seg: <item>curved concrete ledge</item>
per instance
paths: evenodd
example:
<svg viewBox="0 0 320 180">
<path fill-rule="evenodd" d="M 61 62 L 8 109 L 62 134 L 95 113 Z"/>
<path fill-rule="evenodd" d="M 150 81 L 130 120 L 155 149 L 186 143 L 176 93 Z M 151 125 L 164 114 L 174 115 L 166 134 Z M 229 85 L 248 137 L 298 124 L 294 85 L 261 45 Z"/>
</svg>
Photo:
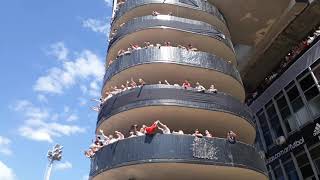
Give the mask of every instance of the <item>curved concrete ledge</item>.
<svg viewBox="0 0 320 180">
<path fill-rule="evenodd" d="M 172 130 L 176 130 L 182 129 L 185 133 L 192 134 L 196 127 L 203 132 L 207 129 L 213 133 L 215 137 L 225 137 L 228 131 L 232 130 L 238 134 L 238 140 L 250 144 L 254 143 L 255 135 L 255 126 L 252 120 L 252 115 L 250 109 L 244 104 L 232 97 L 223 93 L 212 94 L 206 93 L 201 93 L 191 90 L 186 90 L 179 87 L 164 85 L 146 85 L 142 87 L 129 90 L 112 97 L 104 104 L 98 116 L 97 129 L 102 129 L 107 133 L 112 133 L 116 130 L 126 133 L 129 132 L 131 125 L 136 124 L 140 125 L 145 124 L 151 124 L 158 119 L 169 126 Z"/>
<path fill-rule="evenodd" d="M 230 34 L 223 16 L 218 9 L 211 4 L 205 1 L 201 0 L 191 0 L 193 1 L 187 0 L 183 1 L 179 0 L 134 0 L 130 1 L 126 1 L 119 9 L 116 13 L 111 25 L 111 32 L 116 28 L 118 29 L 120 24 L 125 23 L 134 18 L 144 16 L 151 15 L 154 10 L 155 10 L 161 14 L 168 14 L 171 12 L 174 16 L 206 22 L 207 23 L 216 26 L 219 30 L 223 32 L 230 37 Z"/>
<path fill-rule="evenodd" d="M 182 179 L 187 180 L 192 180 L 196 179 L 207 180 L 214 178 L 216 180 L 267 180 L 267 172 L 264 161 L 252 146 L 238 142 L 233 145 L 224 139 L 216 138 L 198 138 L 188 135 L 163 135 L 158 134 L 153 136 L 143 136 L 122 140 L 102 148 L 91 161 L 91 166 L 90 179 L 95 180 L 114 179 L 118 180 L 139 179 L 145 180 L 146 179 L 161 180 L 165 179 L 170 180 Z"/>
<path fill-rule="evenodd" d="M 160 48 L 150 48 L 137 50 L 128 55 L 122 56 L 112 63 L 106 71 L 104 79 L 104 84 L 102 94 L 112 86 L 117 86 L 119 87 L 132 77 L 135 79 L 142 78 L 150 84 L 157 84 L 159 80 L 168 80 L 171 84 L 180 83 L 185 79 L 187 79 L 194 84 L 198 81 L 207 88 L 213 83 L 219 91 L 227 93 L 235 97 L 243 102 L 245 97 L 245 92 L 240 75 L 235 66 L 216 56 L 208 53 L 196 51 L 198 52 L 189 51 L 174 47 L 162 47 Z"/>
<path fill-rule="evenodd" d="M 117 52 L 121 49 L 127 49 L 130 43 L 142 45 L 145 41 L 149 41 L 154 44 L 159 43 L 164 44 L 165 41 L 171 41 L 173 46 L 177 43 L 185 46 L 191 43 L 195 47 L 201 51 L 211 53 L 217 56 L 232 62 L 234 64 L 236 64 L 236 58 L 231 40 L 222 33 L 206 23 L 170 16 L 148 16 L 146 17 L 142 17 L 136 18 L 130 21 L 121 28 L 109 43 L 107 59 L 107 62 L 116 58 Z"/>
</svg>

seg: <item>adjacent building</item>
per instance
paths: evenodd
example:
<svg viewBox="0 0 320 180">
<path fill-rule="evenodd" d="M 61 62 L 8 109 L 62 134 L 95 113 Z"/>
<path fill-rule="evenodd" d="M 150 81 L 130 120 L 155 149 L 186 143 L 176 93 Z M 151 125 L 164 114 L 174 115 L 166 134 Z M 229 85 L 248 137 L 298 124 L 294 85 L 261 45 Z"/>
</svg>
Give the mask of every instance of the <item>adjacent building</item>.
<svg viewBox="0 0 320 180">
<path fill-rule="evenodd" d="M 250 106 L 254 113 L 257 127 L 257 147 L 265 152 L 266 163 L 269 173 L 270 179 L 280 180 L 294 180 L 298 179 L 315 180 L 319 180 L 320 170 L 320 87 L 319 83 L 320 79 L 320 42 L 318 38 L 296 58 L 294 63 L 265 90 Z"/>
</svg>

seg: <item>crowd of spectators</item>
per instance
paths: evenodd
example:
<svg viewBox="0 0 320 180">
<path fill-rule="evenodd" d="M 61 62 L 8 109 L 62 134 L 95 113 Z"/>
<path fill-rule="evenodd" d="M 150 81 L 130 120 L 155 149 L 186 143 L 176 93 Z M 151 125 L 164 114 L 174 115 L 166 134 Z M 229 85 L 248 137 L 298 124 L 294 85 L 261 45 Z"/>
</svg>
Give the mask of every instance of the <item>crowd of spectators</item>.
<svg viewBox="0 0 320 180">
<path fill-rule="evenodd" d="M 166 134 L 183 135 L 185 134 L 182 130 L 175 131 L 171 131 L 169 127 L 158 120 L 151 125 L 152 126 L 142 125 L 139 130 L 137 125 L 133 125 L 130 130 L 127 138 L 132 138 L 142 136 L 148 136 L 156 134 L 158 130 L 162 132 L 162 134 Z M 117 131 L 114 132 L 114 136 L 113 134 L 107 135 L 104 134 L 103 130 L 100 129 L 100 134 L 97 134 L 95 139 L 91 145 L 90 145 L 89 149 L 84 152 L 85 156 L 89 158 L 92 158 L 95 154 L 98 151 L 103 147 L 107 145 L 112 144 L 118 141 L 125 139 L 125 137 L 121 132 Z M 204 137 L 211 138 L 215 136 L 207 130 L 206 129 L 204 134 L 203 134 L 197 129 L 196 129 L 193 134 L 186 134 L 187 135 L 191 135 L 200 138 Z M 232 131 L 230 130 L 227 134 L 226 139 L 231 143 L 235 143 L 237 135 Z"/>
<path fill-rule="evenodd" d="M 177 47 L 181 49 L 183 49 L 189 51 L 198 51 L 198 49 L 194 47 L 193 47 L 191 43 L 186 46 L 185 46 L 178 44 L 172 45 L 170 41 L 165 41 L 163 44 L 159 43 L 153 44 L 148 41 L 146 41 L 143 46 L 141 46 L 137 44 L 129 44 L 129 47 L 126 49 L 121 49 L 117 52 L 117 56 L 116 59 L 112 60 L 109 61 L 108 66 L 109 66 L 116 60 L 120 57 L 126 55 L 130 55 L 133 51 L 143 49 L 149 48 L 153 48 L 155 47 L 160 49 L 162 47 Z"/>
<path fill-rule="evenodd" d="M 106 101 L 115 95 L 116 95 L 122 92 L 146 85 L 146 83 L 143 79 L 139 78 L 137 83 L 134 81 L 132 77 L 130 81 L 126 81 L 126 84 L 121 85 L 120 89 L 116 86 L 111 86 L 110 90 L 108 91 L 106 91 L 105 96 L 100 97 L 99 99 L 93 99 L 91 100 L 99 103 L 98 106 L 91 107 L 92 110 L 99 112 Z M 217 93 L 218 91 L 212 83 L 208 89 L 207 89 L 202 85 L 198 82 L 197 81 L 194 87 L 192 87 L 191 83 L 187 80 L 185 80 L 181 85 L 174 83 L 176 84 L 171 84 L 166 80 L 163 81 L 165 82 L 159 81 L 158 84 L 170 85 L 174 86 L 181 87 L 187 90 L 191 90 L 193 89 L 197 91 L 197 92 L 210 93 Z"/>
<path fill-rule="evenodd" d="M 170 12 L 167 14 L 160 14 L 160 13 L 156 11 L 152 11 L 152 14 L 150 15 L 154 16 L 163 15 L 167 15 L 172 16 L 173 14 L 174 13 Z M 117 33 L 118 29 L 116 28 L 111 32 L 110 36 L 111 35 L 109 38 L 109 41 L 113 39 L 113 38 Z M 119 25 L 119 29 L 120 28 L 124 25 L 126 24 L 124 23 L 123 23 Z M 118 8 L 120 4 L 121 7 L 121 5 L 125 3 L 123 2 L 119 2 L 118 5 L 119 3 Z M 112 20 L 113 22 L 113 19 Z"/>
<path fill-rule="evenodd" d="M 297 60 L 297 57 L 301 55 L 316 39 L 320 38 L 320 25 L 314 32 L 302 41 L 292 48 L 288 54 L 283 58 L 279 66 L 267 76 L 264 80 L 258 87 L 255 91 L 249 94 L 246 100 L 246 102 L 249 106 L 260 94 L 262 94 L 265 89 L 277 78 L 296 60 Z"/>
</svg>

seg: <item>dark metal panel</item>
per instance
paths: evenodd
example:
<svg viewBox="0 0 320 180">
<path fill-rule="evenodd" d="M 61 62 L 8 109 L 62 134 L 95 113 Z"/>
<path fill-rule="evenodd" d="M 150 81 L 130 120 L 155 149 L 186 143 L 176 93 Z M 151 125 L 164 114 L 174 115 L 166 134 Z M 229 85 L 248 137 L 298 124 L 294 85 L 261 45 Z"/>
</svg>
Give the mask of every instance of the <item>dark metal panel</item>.
<svg viewBox="0 0 320 180">
<path fill-rule="evenodd" d="M 131 1 L 126 1 L 115 14 L 114 19 L 111 24 L 111 28 L 113 26 L 114 22 L 115 22 L 123 15 L 133 9 L 144 5 L 153 4 L 163 4 L 163 3 L 176 5 L 178 6 L 190 8 L 205 12 L 217 17 L 224 23 L 226 24 L 226 23 L 225 19 L 220 11 L 215 7 L 211 4 L 206 1 L 202 0 L 172 0 L 165 2 L 165 0 L 129 0 Z"/>
<path fill-rule="evenodd" d="M 166 85 L 145 85 L 144 87 L 132 89 L 121 93 L 111 98 L 103 105 L 98 117 L 97 126 L 107 119 L 113 115 L 120 113 L 124 111 L 140 107 L 143 107 L 155 105 L 168 105 L 188 107 L 203 109 L 211 111 L 220 111 L 229 113 L 241 117 L 245 119 L 255 127 L 254 123 L 252 121 L 253 117 L 249 107 L 248 107 L 236 99 L 224 93 L 210 94 L 212 93 L 200 93 L 193 90 L 186 90 L 181 87 L 170 86 Z"/>
<path fill-rule="evenodd" d="M 101 149 L 92 160 L 92 164 L 90 176 L 95 176 L 104 171 L 115 168 L 125 166 L 144 163 L 152 163 L 163 162 L 201 164 L 213 165 L 230 166 L 250 169 L 266 175 L 267 171 L 263 160 L 252 146 L 238 142 L 234 144 L 230 144 L 227 140 L 219 138 L 199 138 L 189 135 L 169 135 L 157 134 L 153 136 L 144 136 L 126 139 L 107 146 Z"/>
<path fill-rule="evenodd" d="M 161 18 L 158 16 L 145 16 L 143 17 L 139 17 L 129 21 L 117 31 L 116 35 L 113 37 L 109 43 L 108 50 L 118 41 L 120 40 L 128 34 L 147 29 L 164 27 L 182 31 L 204 35 L 214 38 L 226 44 L 230 48 L 234 51 L 233 45 L 230 39 L 223 34 L 223 33 L 219 31 L 213 26 L 203 22 L 172 16 L 168 16 L 168 18 Z"/>
<path fill-rule="evenodd" d="M 259 167 L 255 170 L 259 170 L 260 167 L 264 167 L 265 166 L 265 162 L 263 161 L 257 161 L 257 159 L 261 159 L 261 157 L 259 153 L 254 149 L 252 148 L 248 148 L 247 145 L 238 143 L 234 144 L 227 143 L 227 146 L 228 144 L 230 151 L 231 156 L 232 154 L 232 162 L 239 164 L 243 164 L 243 165 L 255 168 L 255 166 Z M 248 158 L 243 158 L 246 157 Z"/>
<path fill-rule="evenodd" d="M 190 66 L 195 67 L 208 69 L 220 72 L 231 76 L 242 84 L 241 77 L 236 67 L 229 63 L 225 60 L 212 54 L 196 51 L 198 52 L 184 50 L 180 48 L 174 47 L 163 47 L 159 48 L 153 47 L 155 48 L 150 48 L 142 49 L 134 51 L 129 55 L 125 55 L 120 57 L 114 62 L 110 65 L 106 71 L 104 78 L 104 84 L 109 80 L 115 75 L 131 67 L 137 66 L 142 64 L 159 63 L 171 63 Z"/>
</svg>

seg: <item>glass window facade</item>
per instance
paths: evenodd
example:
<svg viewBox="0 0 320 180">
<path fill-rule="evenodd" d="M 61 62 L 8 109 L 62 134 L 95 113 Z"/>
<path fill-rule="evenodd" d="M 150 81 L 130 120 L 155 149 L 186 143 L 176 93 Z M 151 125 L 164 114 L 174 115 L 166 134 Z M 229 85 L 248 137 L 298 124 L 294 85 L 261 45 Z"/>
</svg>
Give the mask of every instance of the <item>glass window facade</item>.
<svg viewBox="0 0 320 180">
<path fill-rule="evenodd" d="M 296 159 L 301 172 L 304 179 L 312 180 L 314 178 L 314 174 L 311 166 L 306 153 L 304 152 L 301 154 L 295 154 Z"/>
<path fill-rule="evenodd" d="M 282 172 L 282 170 L 280 166 L 276 166 L 278 167 L 274 168 L 274 172 L 275 178 L 277 180 L 285 180 L 285 178 Z"/>
<path fill-rule="evenodd" d="M 286 172 L 287 179 L 290 180 L 299 180 L 299 177 L 295 168 L 294 164 L 292 160 L 289 160 L 284 163 L 283 164 L 284 168 Z"/>
<path fill-rule="evenodd" d="M 267 115 L 269 119 L 269 121 L 275 136 L 278 137 L 283 136 L 284 134 L 282 129 L 281 124 L 278 117 L 275 107 L 272 102 L 273 101 L 269 101 L 266 106 L 266 109 Z"/>
<path fill-rule="evenodd" d="M 284 124 L 287 132 L 289 133 L 294 130 L 296 130 L 298 127 L 298 125 L 295 117 L 293 113 L 290 109 L 287 101 L 282 91 L 276 95 L 275 100 L 277 105 L 279 109 L 280 114 Z"/>
<path fill-rule="evenodd" d="M 308 112 L 300 94 L 299 95 L 299 91 L 294 81 L 292 81 L 289 85 L 285 87 L 285 91 L 289 99 L 289 103 L 291 104 L 293 111 L 299 121 L 300 125 L 302 125 L 306 123 L 309 119 L 307 118 L 308 116 Z"/>
<path fill-rule="evenodd" d="M 310 155 L 316 168 L 318 176 L 320 177 L 320 144 L 319 144 L 314 147 L 310 148 L 309 153 L 310 151 Z"/>
<path fill-rule="evenodd" d="M 270 147 L 273 143 L 273 141 L 272 137 L 271 132 L 268 125 L 265 114 L 264 113 L 262 109 L 257 115 L 257 116 L 259 120 L 262 132 L 264 137 L 264 142 L 265 140 L 266 147 Z"/>
<path fill-rule="evenodd" d="M 318 83 L 320 80 L 320 64 L 317 64 L 317 66 L 313 67 L 309 75 L 300 81 L 306 85 L 303 86 L 309 87 L 304 90 L 304 95 L 305 95 L 309 105 L 311 111 L 314 116 L 319 115 L 320 111 L 320 106 L 319 83 Z M 319 59 L 317 62 L 319 61 L 320 63 Z"/>
</svg>

